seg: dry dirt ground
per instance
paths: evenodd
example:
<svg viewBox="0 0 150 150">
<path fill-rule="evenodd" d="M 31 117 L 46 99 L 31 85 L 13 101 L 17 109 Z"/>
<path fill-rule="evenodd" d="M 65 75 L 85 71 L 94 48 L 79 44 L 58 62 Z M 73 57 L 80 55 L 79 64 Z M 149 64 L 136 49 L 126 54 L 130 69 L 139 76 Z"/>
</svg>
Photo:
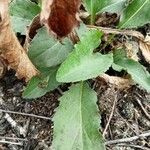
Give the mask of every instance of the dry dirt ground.
<svg viewBox="0 0 150 150">
<path fill-rule="evenodd" d="M 44 96 L 38 99 L 34 100 L 26 100 L 21 98 L 21 94 L 24 86 L 24 82 L 17 79 L 14 75 L 15 73 L 11 70 L 6 73 L 6 74 L 0 82 L 0 142 L 0 150 L 46 150 L 48 146 L 50 146 L 52 140 L 53 130 L 53 124 L 51 120 L 55 109 L 59 104 L 58 99 L 61 95 L 61 90 L 66 90 L 66 88 L 62 87 L 50 93 L 48 93 Z M 150 132 L 150 95 L 136 86 L 134 86 L 127 90 L 123 91 L 119 91 L 113 87 L 109 86 L 104 82 L 96 80 L 96 82 L 90 82 L 93 87 L 98 95 L 98 105 L 100 109 L 101 117 L 101 127 L 102 125 L 101 133 L 102 131 L 106 140 L 107 148 L 109 150 L 150 150 L 150 135 L 146 135 Z M 109 143 L 116 139 L 118 140 L 113 144 Z M 26 113 L 24 114 L 12 114 L 16 112 L 19 113 Z M 144 134 L 143 138 L 138 136 Z M 117 139 L 121 139 L 124 141 L 121 142 Z M 137 136 L 137 139 L 133 138 Z"/>
</svg>

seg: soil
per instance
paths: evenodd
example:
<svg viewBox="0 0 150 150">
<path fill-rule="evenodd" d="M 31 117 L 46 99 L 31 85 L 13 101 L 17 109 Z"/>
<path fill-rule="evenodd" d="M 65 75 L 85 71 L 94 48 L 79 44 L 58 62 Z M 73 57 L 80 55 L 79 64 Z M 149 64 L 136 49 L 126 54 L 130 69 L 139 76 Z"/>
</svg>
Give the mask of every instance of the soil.
<svg viewBox="0 0 150 150">
<path fill-rule="evenodd" d="M 36 114 L 34 115 L 49 117 L 49 119 L 40 119 L 36 117 L 26 116 L 18 114 L 7 113 L 5 112 L 0 112 L 0 137 L 1 141 L 5 137 L 9 142 L 13 142 L 20 143 L 20 145 L 4 144 L 0 144 L 0 150 L 45 150 L 51 145 L 53 132 L 53 124 L 50 118 L 54 115 L 55 109 L 59 105 L 58 98 L 62 95 L 58 90 L 48 93 L 44 96 L 40 98 L 31 100 L 26 100 L 21 97 L 22 92 L 24 87 L 24 83 L 22 80 L 18 80 L 15 76 L 15 73 L 11 70 L 6 73 L 6 75 L 0 80 L 0 109 L 31 114 Z M 150 130 L 150 119 L 146 116 L 138 102 L 139 100 L 146 111 L 150 114 L 150 94 L 136 86 L 131 87 L 131 88 L 124 91 L 119 91 L 112 86 L 112 87 L 101 81 L 97 80 L 93 87 L 98 95 L 98 105 L 100 109 L 101 119 L 102 133 L 106 126 L 109 117 L 112 111 L 112 107 L 116 98 L 117 99 L 113 115 L 108 128 L 106 132 L 105 137 L 106 141 L 123 138 L 135 136 Z M 133 150 L 145 148 L 150 149 L 150 137 L 143 138 L 127 143 L 119 144 L 115 144 L 107 146 L 107 150 Z M 21 133 L 19 129 L 21 126 L 24 130 L 24 133 Z M 14 137 L 10 141 L 7 137 Z M 8 117 L 12 117 L 10 121 L 8 121 Z M 14 122 L 16 122 L 16 127 L 13 126 Z M 23 138 L 27 141 L 22 141 Z M 14 139 L 16 138 L 22 138 L 20 139 Z M 140 148 L 137 147 L 140 146 Z"/>
<path fill-rule="evenodd" d="M 27 141 L 22 141 L 21 139 L 21 146 L 19 146 L 8 144 L 0 144 L 0 150 L 35 150 L 43 150 L 47 148 L 47 147 L 51 145 L 52 138 L 53 124 L 50 118 L 53 116 L 55 108 L 58 106 L 58 99 L 60 95 L 58 91 L 54 91 L 50 93 L 48 93 L 44 96 L 38 99 L 28 100 L 23 99 L 21 96 L 24 86 L 24 82 L 20 80 L 19 80 L 15 77 L 15 73 L 11 70 L 6 73 L 6 74 L 0 82 L 0 109 L 18 112 L 21 112 L 29 114 L 36 114 L 34 115 L 49 117 L 49 120 L 45 119 L 40 119 L 36 117 L 30 117 L 22 115 L 18 115 L 9 113 L 4 113 L 0 112 L 0 138 L 3 139 L 2 137 L 7 137 L 20 138 L 27 139 Z M 18 129 L 21 125 L 25 130 L 25 134 L 22 134 Z M 7 119 L 5 118 L 6 114 L 9 114 L 12 119 L 9 123 Z M 12 125 L 15 121 L 17 123 L 16 127 L 12 127 Z M 8 140 L 11 141 L 16 142 L 20 142 L 20 140 Z"/>
</svg>

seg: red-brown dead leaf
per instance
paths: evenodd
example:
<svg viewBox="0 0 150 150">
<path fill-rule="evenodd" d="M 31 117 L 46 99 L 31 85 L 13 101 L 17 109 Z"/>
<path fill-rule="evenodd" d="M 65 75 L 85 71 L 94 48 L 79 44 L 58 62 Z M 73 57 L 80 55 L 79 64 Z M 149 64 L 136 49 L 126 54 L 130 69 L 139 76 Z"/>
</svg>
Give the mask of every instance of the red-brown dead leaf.
<svg viewBox="0 0 150 150">
<path fill-rule="evenodd" d="M 73 28 L 79 24 L 79 19 L 78 14 L 80 3 L 81 0 L 43 0 L 42 3 L 41 21 L 48 29 L 48 31 L 53 33 L 59 38 L 61 38 L 67 36 L 73 29 Z"/>
</svg>

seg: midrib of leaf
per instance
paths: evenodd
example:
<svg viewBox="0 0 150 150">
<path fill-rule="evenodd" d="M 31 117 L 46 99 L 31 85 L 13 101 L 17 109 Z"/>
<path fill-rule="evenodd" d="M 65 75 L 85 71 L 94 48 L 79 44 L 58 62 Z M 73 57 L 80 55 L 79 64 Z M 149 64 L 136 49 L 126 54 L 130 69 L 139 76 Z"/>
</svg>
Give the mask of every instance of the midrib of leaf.
<svg viewBox="0 0 150 150">
<path fill-rule="evenodd" d="M 143 4 L 131 17 L 123 24 L 122 24 L 120 28 L 122 28 L 122 26 L 123 26 L 127 23 L 140 11 L 145 5 L 149 0 L 146 0 Z"/>
<path fill-rule="evenodd" d="M 83 90 L 83 82 L 80 82 L 80 92 L 79 96 L 80 106 L 79 110 L 80 112 L 79 111 L 80 118 L 81 123 L 80 121 L 80 123 L 81 127 L 80 125 L 80 130 L 82 130 L 78 133 L 81 134 L 79 133 L 81 132 L 82 148 L 81 150 L 83 150 L 83 129 L 82 125 L 83 121 L 82 120 L 83 120 L 82 115 L 82 104 Z M 77 138 L 78 138 L 78 134 L 77 135 L 74 139 L 74 142 L 72 144 L 72 149 L 74 144 L 75 143 Z M 74 115 L 76 115 L 75 113 L 72 117 L 73 119 Z"/>
<path fill-rule="evenodd" d="M 80 112 L 79 111 L 80 116 L 80 120 L 81 122 L 80 123 L 81 127 L 80 125 L 80 130 L 79 135 L 81 133 L 82 147 L 82 149 L 80 150 L 83 150 L 83 129 L 82 125 L 83 121 L 82 114 L 82 104 L 83 90 L 83 82 L 81 82 L 80 85 L 80 92 L 79 96 L 80 106 L 79 110 Z M 75 143 L 77 138 L 78 138 L 78 133 L 77 135 L 74 139 L 74 142 L 72 144 L 72 149 L 74 144 Z M 73 115 L 72 118 L 74 117 Z M 75 113 L 74 115 L 76 115 Z"/>
<path fill-rule="evenodd" d="M 95 17 L 93 4 L 93 0 L 91 0 L 91 16 L 90 21 L 91 25 L 95 23 L 94 22 L 95 18 L 94 20 Z"/>
<path fill-rule="evenodd" d="M 83 109 L 82 111 L 83 107 L 82 109 L 83 104 L 82 106 L 83 91 L 84 87 L 83 89 L 84 82 L 83 81 L 79 84 L 81 84 L 80 87 L 80 113 L 81 127 L 80 125 L 81 130 L 81 134 L 82 144 L 82 149 L 80 150 L 85 150 L 83 148 L 84 148 L 83 144 L 84 146 L 83 141 L 83 135 L 85 130 L 85 133 L 87 136 L 90 142 L 91 142 L 91 141 L 88 134 L 87 133 L 85 129 L 84 131 L 83 124 L 83 114 L 82 116 Z"/>
<path fill-rule="evenodd" d="M 81 126 L 81 134 L 82 146 L 82 150 L 83 150 L 83 130 L 82 123 L 83 125 L 83 120 L 82 115 L 83 117 L 82 112 L 82 104 L 83 90 L 83 82 L 79 83 L 81 84 L 80 87 L 81 85 L 80 90 L 80 112 Z"/>
</svg>

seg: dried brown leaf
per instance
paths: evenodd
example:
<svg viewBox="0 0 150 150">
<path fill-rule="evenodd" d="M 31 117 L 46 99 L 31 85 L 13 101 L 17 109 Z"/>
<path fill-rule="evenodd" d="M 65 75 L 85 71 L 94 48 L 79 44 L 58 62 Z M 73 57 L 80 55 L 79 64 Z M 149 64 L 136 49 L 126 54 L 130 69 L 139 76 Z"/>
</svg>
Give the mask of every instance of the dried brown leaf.
<svg viewBox="0 0 150 150">
<path fill-rule="evenodd" d="M 140 49 L 142 53 L 142 54 L 147 62 L 150 63 L 150 36 L 145 36 L 147 37 L 143 40 L 140 40 L 139 43 Z"/>
<path fill-rule="evenodd" d="M 27 35 L 31 40 L 33 39 L 37 32 L 37 30 L 41 28 L 42 26 L 40 22 L 40 15 L 38 15 L 34 17 L 31 23 L 28 28 Z"/>
<path fill-rule="evenodd" d="M 80 4 L 80 0 L 43 0 L 42 3 L 41 21 L 47 28 L 49 32 L 50 32 L 59 38 L 61 38 L 67 36 L 74 28 L 76 26 L 80 23 L 79 22 L 78 12 Z"/>
<path fill-rule="evenodd" d="M 115 13 L 111 13 L 105 12 L 106 13 L 98 14 L 97 16 L 95 24 L 98 26 L 107 27 L 116 26 L 118 24 L 119 20 L 119 16 Z"/>
<path fill-rule="evenodd" d="M 37 71 L 33 64 L 32 64 L 23 48 L 20 44 L 15 34 L 12 30 L 11 24 L 10 23 L 10 19 L 9 15 L 8 6 L 9 1 L 7 0 L 1 0 L 0 3 L 0 41 L 0 52 L 2 53 L 2 57 L 6 60 L 9 66 L 16 71 L 16 74 L 18 78 L 23 78 L 27 81 L 37 74 Z"/>
<path fill-rule="evenodd" d="M 105 82 L 111 85 L 112 85 L 118 89 L 122 90 L 125 89 L 126 89 L 132 86 L 133 84 L 132 80 L 130 79 L 132 78 L 125 78 L 114 76 L 110 76 L 106 74 L 101 75 L 99 78 L 105 80 Z"/>
<path fill-rule="evenodd" d="M 34 17 L 30 25 L 28 26 L 26 34 L 26 40 L 25 41 L 24 48 L 27 52 L 28 50 L 28 46 L 29 48 L 30 43 L 34 37 L 37 33 L 37 30 L 41 28 L 42 26 L 40 22 L 40 16 L 38 13 L 38 15 Z"/>
<path fill-rule="evenodd" d="M 7 68 L 5 61 L 4 62 L 3 58 L 0 57 L 0 78 L 1 78 L 5 75 Z"/>
<path fill-rule="evenodd" d="M 136 61 L 140 60 L 139 59 L 137 53 L 138 55 L 139 47 L 138 42 L 134 41 L 128 41 L 124 44 L 125 46 L 125 47 L 127 54 L 128 58 L 132 59 Z"/>
<path fill-rule="evenodd" d="M 140 40 L 144 40 L 144 38 L 143 34 L 140 33 L 140 32 L 132 30 L 128 30 L 114 29 L 110 28 L 102 27 L 91 25 L 87 25 L 87 27 L 92 28 L 98 29 L 102 31 L 106 34 L 116 34 L 125 35 L 132 36 Z"/>
</svg>

